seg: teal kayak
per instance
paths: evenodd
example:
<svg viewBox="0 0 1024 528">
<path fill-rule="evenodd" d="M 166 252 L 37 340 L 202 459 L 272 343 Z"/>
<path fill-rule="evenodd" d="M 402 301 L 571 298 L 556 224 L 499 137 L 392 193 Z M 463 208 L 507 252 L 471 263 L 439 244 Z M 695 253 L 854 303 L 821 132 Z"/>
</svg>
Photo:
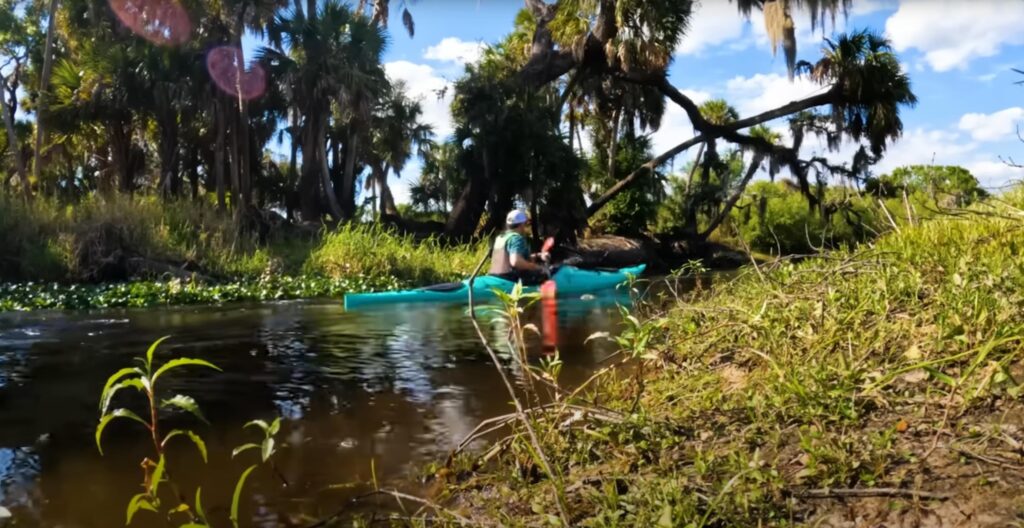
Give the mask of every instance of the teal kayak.
<svg viewBox="0 0 1024 528">
<path fill-rule="evenodd" d="M 469 280 L 459 282 L 444 284 L 409 290 L 389 292 L 345 294 L 344 305 L 347 310 L 366 306 L 403 303 L 468 303 Z M 552 277 L 556 285 L 557 296 L 573 296 L 610 289 L 625 283 L 632 277 L 639 277 L 645 269 L 645 264 L 611 271 L 595 270 L 586 270 L 570 266 L 564 266 L 558 269 Z M 473 283 L 473 292 L 474 300 L 490 300 L 495 298 L 494 290 L 511 292 L 516 283 L 502 278 L 484 275 L 476 278 Z M 539 286 L 529 286 L 523 288 L 524 292 L 539 292 Z"/>
</svg>

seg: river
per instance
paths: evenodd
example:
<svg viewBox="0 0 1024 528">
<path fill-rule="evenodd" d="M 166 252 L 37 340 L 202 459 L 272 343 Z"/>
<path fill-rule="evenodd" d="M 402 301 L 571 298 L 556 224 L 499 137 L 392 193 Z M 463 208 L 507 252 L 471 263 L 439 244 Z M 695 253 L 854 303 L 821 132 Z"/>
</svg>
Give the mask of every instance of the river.
<svg viewBox="0 0 1024 528">
<path fill-rule="evenodd" d="M 202 485 L 204 506 L 211 517 L 226 520 L 236 477 L 259 456 L 255 450 L 231 459 L 232 447 L 261 439 L 255 428 L 242 429 L 247 420 L 283 418 L 274 470 L 263 466 L 253 474 L 242 497 L 243 526 L 302 526 L 329 515 L 375 478 L 382 483 L 413 483 L 426 463 L 443 458 L 480 420 L 512 411 L 507 394 L 474 331 L 464 306 L 399 306 L 346 313 L 337 301 L 299 301 L 261 304 L 69 313 L 46 312 L 0 314 L 0 504 L 13 514 L 6 526 L 106 528 L 125 525 L 125 506 L 143 482 L 140 461 L 154 451 L 146 430 L 135 422 L 114 422 L 104 434 L 104 457 L 98 453 L 94 440 L 99 395 L 108 376 L 144 353 L 151 342 L 164 335 L 172 336 L 157 350 L 157 362 L 182 355 L 214 362 L 223 372 L 191 367 L 169 374 L 158 389 L 166 398 L 180 392 L 196 398 L 210 425 L 178 413 L 166 417 L 161 427 L 189 426 L 206 438 L 210 461 L 204 464 L 196 449 L 184 439 L 168 450 L 168 466 L 190 503 L 196 487 Z M 620 320 L 617 303 L 628 302 L 628 297 L 603 297 L 559 303 L 556 344 L 564 361 L 563 383 L 580 383 L 616 349 L 608 340 L 585 340 L 596 331 L 616 331 Z M 143 395 L 124 390 L 115 403 L 143 413 Z M 169 526 L 161 516 L 140 511 L 132 526 Z M 541 311 L 533 308 L 526 317 L 543 328 Z M 494 342 L 501 343 L 502 328 L 487 327 Z"/>
</svg>

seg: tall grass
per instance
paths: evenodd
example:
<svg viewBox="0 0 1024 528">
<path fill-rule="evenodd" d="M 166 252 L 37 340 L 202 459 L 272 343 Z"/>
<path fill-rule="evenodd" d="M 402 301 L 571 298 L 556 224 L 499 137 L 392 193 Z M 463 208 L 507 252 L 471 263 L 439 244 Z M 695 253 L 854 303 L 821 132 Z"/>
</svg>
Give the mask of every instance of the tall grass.
<svg viewBox="0 0 1024 528">
<path fill-rule="evenodd" d="M 465 278 L 484 254 L 486 246 L 446 246 L 434 238 L 417 241 L 410 237 L 375 225 L 347 225 L 336 231 L 325 234 L 320 244 L 311 253 L 303 269 L 308 273 L 320 274 L 334 278 L 351 276 L 394 277 L 408 284 L 424 284 Z"/>
<path fill-rule="evenodd" d="M 548 422 L 557 434 L 541 431 L 555 472 L 575 476 L 565 483 L 574 526 L 748 526 L 815 525 L 836 512 L 836 503 L 820 499 L 847 499 L 850 515 L 883 519 L 894 525 L 909 523 L 920 504 L 938 516 L 985 515 L 1009 525 L 1020 514 L 1018 485 L 1024 439 L 1015 417 L 1024 413 L 1024 325 L 1019 316 L 1024 297 L 1024 193 L 1018 192 L 999 200 L 902 226 L 872 243 L 795 264 L 785 260 L 747 270 L 738 279 L 707 294 L 697 294 L 639 324 L 652 332 L 643 344 L 644 367 L 643 394 L 636 406 L 638 381 L 628 376 L 607 376 L 579 402 L 620 412 L 621 420 L 600 422 L 583 418 L 571 423 Z M 507 519 L 510 525 L 542 525 L 556 498 L 520 474 L 522 461 L 510 455 L 495 457 L 479 479 L 461 485 L 456 498 L 480 518 Z M 861 496 L 886 498 L 880 503 L 853 499 Z"/>
</svg>

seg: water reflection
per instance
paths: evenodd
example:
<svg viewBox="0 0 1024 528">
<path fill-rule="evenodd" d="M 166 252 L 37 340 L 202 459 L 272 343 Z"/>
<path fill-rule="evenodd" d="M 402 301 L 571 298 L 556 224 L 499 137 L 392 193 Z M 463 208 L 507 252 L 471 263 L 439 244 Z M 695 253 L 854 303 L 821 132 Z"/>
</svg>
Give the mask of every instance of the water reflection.
<svg viewBox="0 0 1024 528">
<path fill-rule="evenodd" d="M 443 456 L 484 418 L 511 411 L 506 393 L 482 350 L 463 307 L 397 306 L 347 314 L 335 303 L 292 302 L 225 307 L 111 311 L 97 314 L 0 314 L 0 503 L 13 511 L 18 526 L 110 527 L 124 524 L 123 509 L 140 482 L 139 462 L 152 449 L 138 425 L 113 423 L 104 436 L 105 459 L 96 452 L 92 434 L 97 415 L 96 401 L 107 376 L 144 352 L 152 340 L 171 334 L 157 359 L 183 355 L 208 359 L 225 370 L 220 373 L 203 369 L 167 378 L 163 390 L 194 395 L 213 425 L 197 427 L 207 439 L 210 461 L 205 466 L 187 443 L 171 447 L 170 458 L 177 468 L 174 479 L 189 491 L 201 484 L 209 515 L 225 518 L 235 477 L 251 461 L 230 459 L 231 447 L 258 439 L 241 427 L 248 419 L 284 416 L 277 466 L 291 485 L 285 489 L 272 474 L 255 473 L 248 487 L 250 500 L 242 507 L 247 517 L 265 526 L 292 525 L 330 513 L 353 490 L 337 484 L 369 481 L 372 459 L 379 479 L 405 478 L 427 461 Z M 562 375 L 569 383 L 586 378 L 597 363 L 612 352 L 611 345 L 597 341 L 581 345 L 589 334 L 614 327 L 619 317 L 615 305 L 622 297 L 560 302 L 558 311 L 559 347 L 566 365 Z M 187 417 L 171 416 L 164 426 L 194 425 Z M 540 327 L 539 312 L 527 316 Z M 500 345 L 502 330 L 491 330 Z M 133 405 L 130 396 L 117 404 Z"/>
</svg>

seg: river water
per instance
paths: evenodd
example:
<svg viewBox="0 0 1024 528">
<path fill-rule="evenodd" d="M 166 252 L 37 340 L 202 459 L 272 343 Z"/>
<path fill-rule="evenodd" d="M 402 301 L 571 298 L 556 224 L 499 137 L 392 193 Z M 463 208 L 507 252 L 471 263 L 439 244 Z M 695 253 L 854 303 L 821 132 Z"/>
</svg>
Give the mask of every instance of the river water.
<svg viewBox="0 0 1024 528">
<path fill-rule="evenodd" d="M 0 314 L 0 504 L 13 515 L 0 526 L 98 527 L 124 526 L 127 501 L 141 490 L 143 457 L 152 457 L 153 446 L 144 427 L 128 421 L 112 423 L 104 434 L 104 457 L 98 453 L 94 440 L 99 395 L 108 376 L 144 353 L 151 342 L 164 335 L 171 336 L 157 352 L 156 362 L 179 356 L 203 358 L 219 366 L 223 372 L 188 367 L 167 376 L 158 389 L 166 398 L 180 392 L 196 398 L 210 424 L 173 412 L 162 419 L 161 428 L 190 427 L 206 439 L 210 461 L 204 464 L 196 449 L 186 441 L 172 443 L 167 455 L 173 478 L 190 502 L 200 484 L 206 513 L 226 525 L 235 479 L 259 454 L 254 450 L 231 459 L 232 447 L 261 439 L 255 428 L 242 429 L 247 420 L 283 418 L 274 470 L 265 466 L 254 472 L 242 497 L 242 526 L 304 526 L 329 515 L 375 478 L 382 483 L 413 482 L 426 463 L 443 458 L 480 420 L 512 411 L 508 396 L 474 331 L 464 306 L 396 306 L 346 313 L 337 301 L 305 301 L 262 304 L 70 313 Z M 559 301 L 556 326 L 536 308 L 526 315 L 556 341 L 565 365 L 562 376 L 565 384 L 580 383 L 616 349 L 608 340 L 585 340 L 596 331 L 615 332 L 621 319 L 617 304 L 628 304 L 628 296 L 601 296 L 589 300 Z M 142 511 L 131 526 L 176 526 L 183 520 Z M 141 394 L 123 390 L 114 404 L 145 412 Z M 503 329 L 485 325 L 494 343 L 501 344 Z"/>
</svg>

